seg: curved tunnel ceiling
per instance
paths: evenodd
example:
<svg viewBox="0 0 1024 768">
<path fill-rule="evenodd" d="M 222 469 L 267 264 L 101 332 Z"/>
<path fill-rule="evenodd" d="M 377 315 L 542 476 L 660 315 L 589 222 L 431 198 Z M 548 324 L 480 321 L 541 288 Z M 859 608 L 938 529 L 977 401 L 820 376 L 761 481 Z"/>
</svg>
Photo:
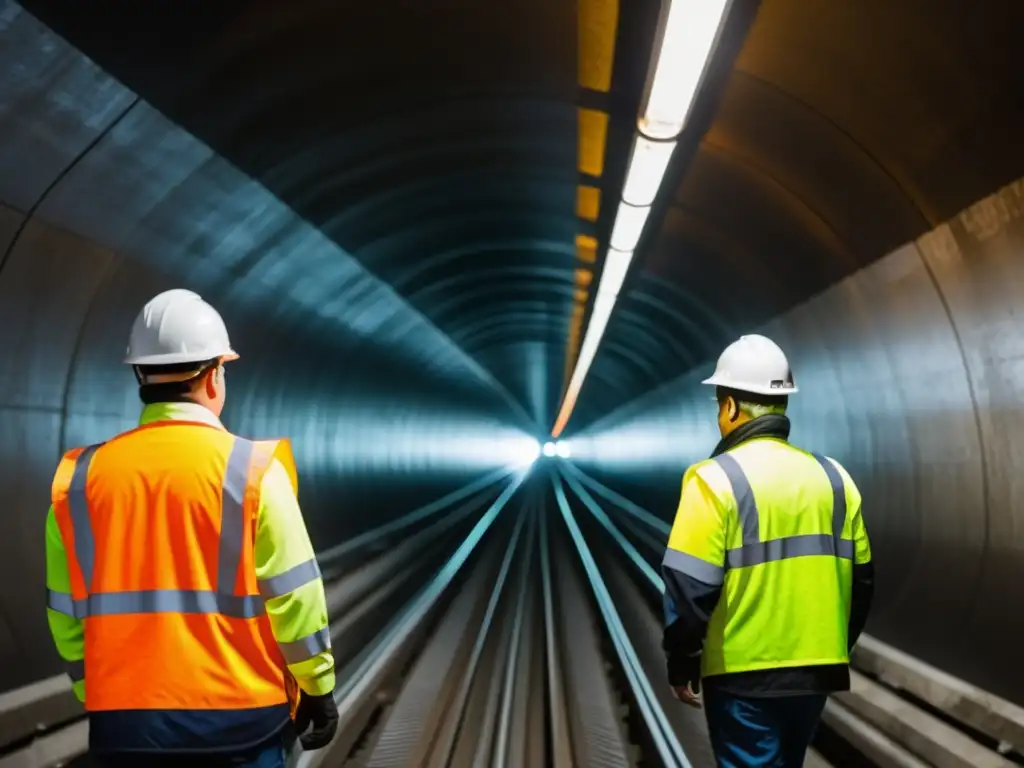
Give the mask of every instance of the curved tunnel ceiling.
<svg viewBox="0 0 1024 768">
<path fill-rule="evenodd" d="M 647 0 L 619 14 L 612 92 L 599 96 L 612 115 L 600 218 L 593 224 L 576 217 L 577 105 L 595 99 L 577 83 L 577 11 L 574 3 L 448 4 L 417 10 L 384 2 L 361 8 L 302 3 L 194 3 L 126 11 L 116 3 L 91 3 L 88 10 L 45 0 L 25 0 L 30 10 L 154 106 L 263 186 L 454 338 L 465 337 L 501 378 L 530 366 L 523 355 L 552 362 L 541 399 L 521 378 L 506 383 L 542 427 L 560 393 L 564 336 L 573 308 L 575 234 L 606 235 L 645 72 L 659 3 Z M 704 135 L 686 136 L 665 183 L 678 182 L 676 192 L 664 191 L 644 239 L 640 262 L 594 367 L 594 383 L 585 389 L 574 428 L 712 356 L 728 338 L 799 303 L 948 218 L 972 202 L 1015 178 L 1024 158 L 1012 126 L 1021 77 L 1010 55 L 1022 12 L 1012 2 L 954 3 L 937 12 L 926 2 L 821 3 L 789 0 L 760 7 L 745 39 L 726 42 L 740 53 L 734 65 L 712 71 L 692 121 Z M 496 325 L 521 327 L 514 350 L 502 334 L 475 336 L 476 327 L 493 316 Z M 732 14 L 752 16 L 756 3 L 737 2 Z M 672 304 L 672 316 L 653 308 Z"/>
<path fill-rule="evenodd" d="M 0 0 L 0 94 L 0 311 L 5 359 L 22 362 L 0 379 L 0 420 L 15 440 L 0 484 L 18 509 L 44 509 L 49 476 L 62 448 L 118 432 L 137 415 L 135 391 L 118 366 L 124 331 L 144 299 L 170 285 L 194 286 L 223 309 L 244 356 L 231 380 L 233 426 L 246 433 L 294 437 L 315 540 L 339 541 L 502 461 L 534 419 L 545 426 L 558 402 L 575 291 L 576 234 L 605 238 L 613 205 L 604 202 L 596 223 L 578 220 L 576 4 L 538 0 L 520 3 L 368 4 L 176 3 L 172 12 L 135 4 L 24 1 L 23 6 L 96 61 L 106 75 L 9 0 Z M 1012 308 L 1021 296 L 1019 206 L 978 213 L 954 217 L 1024 175 L 1022 73 L 1013 54 L 1024 18 L 1019 2 L 775 1 L 762 5 L 735 63 L 709 83 L 699 146 L 681 148 L 571 425 L 588 462 L 667 518 L 682 466 L 711 450 L 714 424 L 694 377 L 732 335 L 764 326 L 791 350 L 806 397 L 794 410 L 800 440 L 843 459 L 862 483 L 886 590 L 872 632 L 1019 702 L 1024 680 L 1004 673 L 1024 635 L 999 615 L 1024 575 L 1014 468 L 1017 347 Z M 658 3 L 645 1 L 620 12 L 603 200 L 618 195 Z M 0 604 L 0 657 L 25 659 L 0 673 L 0 690 L 55 672 L 35 586 Z M 26 515 L 1 545 L 0 574 L 11 583 L 41 569 L 37 525 Z"/>
<path fill-rule="evenodd" d="M 61 3 L 24 3 L 36 15 L 161 112 L 263 186 L 375 276 L 392 285 L 443 332 L 466 342 L 468 352 L 498 376 L 543 430 L 560 393 L 565 341 L 573 301 L 576 234 L 595 230 L 576 218 L 577 154 L 577 11 L 574 3 L 531 0 L 525 3 L 349 4 L 249 2 L 189 3 L 145 8 L 104 2 L 80 9 Z M 539 384 L 521 375 L 540 359 L 552 361 L 550 374 Z M 497 327 L 515 329 L 515 337 L 480 334 L 476 327 L 489 319 Z M 500 276 L 502 267 L 516 267 L 516 274 Z"/>
</svg>

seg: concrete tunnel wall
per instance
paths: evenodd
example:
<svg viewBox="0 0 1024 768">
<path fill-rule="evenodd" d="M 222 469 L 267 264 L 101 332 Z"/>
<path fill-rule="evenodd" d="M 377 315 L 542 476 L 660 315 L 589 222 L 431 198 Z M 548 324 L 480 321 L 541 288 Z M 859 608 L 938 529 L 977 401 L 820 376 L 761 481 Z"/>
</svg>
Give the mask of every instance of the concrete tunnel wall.
<svg viewBox="0 0 1024 768">
<path fill-rule="evenodd" d="M 62 671 L 44 620 L 44 527 L 53 470 L 65 449 L 102 440 L 135 425 L 141 407 L 132 371 L 121 363 L 131 322 L 148 297 L 170 287 L 194 288 L 223 312 L 241 361 L 229 365 L 226 425 L 246 437 L 291 437 L 300 472 L 300 498 L 317 549 L 378 525 L 505 463 L 501 440 L 521 440 L 519 416 L 492 379 L 408 304 L 269 194 L 145 104 L 11 2 L 0 2 L 0 383 L 0 492 L 5 503 L 0 539 L 0 692 Z"/>
<path fill-rule="evenodd" d="M 792 439 L 800 446 L 839 458 L 860 486 L 877 572 L 876 601 L 868 632 L 938 667 L 1024 705 L 1024 616 L 1021 612 L 1024 559 L 1024 327 L 1019 319 L 1024 298 L 1024 180 L 1019 180 L 963 211 L 955 218 L 756 330 L 776 340 L 789 355 L 800 391 L 791 399 Z M 714 367 L 710 362 L 596 423 L 574 439 L 577 462 L 667 520 L 674 514 L 682 469 L 708 456 L 719 439 L 711 391 L 699 384 Z"/>
</svg>

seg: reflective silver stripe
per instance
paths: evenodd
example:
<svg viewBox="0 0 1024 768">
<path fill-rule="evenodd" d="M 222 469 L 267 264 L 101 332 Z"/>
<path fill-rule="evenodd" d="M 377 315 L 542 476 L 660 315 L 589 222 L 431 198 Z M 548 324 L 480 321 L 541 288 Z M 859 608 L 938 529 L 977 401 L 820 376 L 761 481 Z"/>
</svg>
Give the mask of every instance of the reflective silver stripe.
<svg viewBox="0 0 1024 768">
<path fill-rule="evenodd" d="M 853 541 L 841 539 L 846 517 L 845 485 L 841 475 L 833 463 L 827 457 L 811 454 L 825 471 L 833 491 L 832 520 L 832 533 L 796 535 L 760 542 L 759 527 L 759 514 L 750 484 L 740 464 L 732 455 L 724 454 L 715 459 L 727 476 L 735 496 L 743 534 L 743 546 L 726 551 L 726 568 L 748 567 L 803 556 L 829 556 L 852 560 L 854 551 Z M 684 568 L 676 567 L 679 571 L 686 572 Z M 700 579 L 696 574 L 688 574 Z"/>
<path fill-rule="evenodd" d="M 261 615 L 264 611 L 263 599 L 258 596 L 239 596 L 223 594 L 211 591 L 183 590 L 149 590 L 139 591 L 100 593 L 94 594 L 83 600 L 76 601 L 76 615 L 83 617 L 151 613 L 220 614 L 234 618 L 250 618 Z"/>
<path fill-rule="evenodd" d="M 84 680 L 85 675 L 84 660 L 79 660 L 77 661 L 65 662 L 67 674 L 74 683 Z"/>
<path fill-rule="evenodd" d="M 753 492 L 745 473 L 736 458 L 728 454 L 722 454 L 714 459 L 725 473 L 732 487 L 733 493 L 736 500 L 743 536 L 742 540 L 744 545 L 760 542 L 759 514 Z"/>
<path fill-rule="evenodd" d="M 47 589 L 47 607 L 59 613 L 73 617 L 76 616 L 74 602 L 70 594 Z"/>
<path fill-rule="evenodd" d="M 729 568 L 747 567 L 797 557 L 813 555 L 835 555 L 833 537 L 829 534 L 805 534 L 780 538 L 728 550 L 725 557 Z"/>
<path fill-rule="evenodd" d="M 837 540 L 841 538 L 846 518 L 846 502 L 845 485 L 842 477 L 833 463 L 825 457 L 817 454 L 812 454 L 825 471 L 829 479 L 833 492 L 833 535 Z"/>
<path fill-rule="evenodd" d="M 217 591 L 171 589 L 99 593 L 89 594 L 86 598 L 73 601 L 72 614 L 78 618 L 112 615 L 159 613 L 217 614 L 235 618 L 251 618 L 265 613 L 261 596 L 240 596 L 232 594 L 241 561 L 244 536 L 244 501 L 254 444 L 242 438 L 236 438 L 229 456 L 222 489 L 222 514 L 218 556 Z M 77 460 L 69 489 L 69 502 L 75 541 L 75 551 L 85 579 L 86 591 L 90 592 L 95 559 L 95 548 L 85 489 L 85 482 L 93 455 L 98 446 L 90 446 L 84 450 Z M 67 602 L 61 603 L 60 592 L 49 598 L 67 609 Z"/>
<path fill-rule="evenodd" d="M 725 569 L 689 554 L 668 548 L 663 559 L 663 565 L 711 586 L 720 586 L 724 582 Z"/>
<path fill-rule="evenodd" d="M 83 450 L 76 461 L 68 491 L 68 501 L 73 532 L 75 553 L 82 575 L 86 591 L 91 590 L 95 559 L 95 545 L 86 495 L 86 482 L 92 460 L 99 445 L 90 445 Z"/>
<path fill-rule="evenodd" d="M 242 554 L 244 528 L 244 501 L 254 444 L 242 438 L 235 438 L 227 464 L 223 482 L 222 499 L 221 529 L 219 542 L 217 591 L 226 594 L 233 594 Z"/>
<path fill-rule="evenodd" d="M 307 660 L 323 652 L 330 650 L 331 646 L 330 629 L 326 627 L 312 634 L 289 643 L 278 643 L 286 663 L 293 664 Z"/>
<path fill-rule="evenodd" d="M 321 574 L 316 559 L 313 558 L 298 565 L 279 575 L 259 581 L 259 592 L 265 600 L 285 595 L 306 584 L 320 578 Z"/>
</svg>

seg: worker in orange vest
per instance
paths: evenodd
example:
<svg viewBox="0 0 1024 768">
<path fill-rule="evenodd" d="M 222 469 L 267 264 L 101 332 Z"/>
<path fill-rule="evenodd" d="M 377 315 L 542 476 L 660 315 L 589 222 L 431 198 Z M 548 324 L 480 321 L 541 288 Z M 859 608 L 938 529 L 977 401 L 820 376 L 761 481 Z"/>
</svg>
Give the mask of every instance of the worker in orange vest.
<svg viewBox="0 0 1024 768">
<path fill-rule="evenodd" d="M 338 725 L 334 667 L 323 582 L 297 501 L 295 468 L 288 441 L 250 441 L 228 433 L 219 420 L 226 398 L 224 363 L 237 359 L 220 314 L 195 293 L 173 289 L 155 296 L 143 309 L 133 325 L 125 363 L 133 365 L 144 406 L 139 426 L 103 443 L 69 451 L 57 467 L 46 531 L 48 618 L 55 643 L 90 718 L 90 751 L 109 766 L 242 766 L 282 768 L 297 735 L 305 749 L 321 749 L 332 740 Z"/>
</svg>

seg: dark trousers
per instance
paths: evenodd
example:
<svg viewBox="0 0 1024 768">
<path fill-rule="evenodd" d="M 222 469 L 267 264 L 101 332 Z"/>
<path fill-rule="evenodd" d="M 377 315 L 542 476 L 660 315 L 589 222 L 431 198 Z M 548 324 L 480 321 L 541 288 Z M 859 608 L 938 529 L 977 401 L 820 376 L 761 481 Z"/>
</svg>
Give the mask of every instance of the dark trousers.
<svg viewBox="0 0 1024 768">
<path fill-rule="evenodd" d="M 295 740 L 291 733 L 285 733 L 277 736 L 261 745 L 237 753 L 222 755 L 198 754 L 167 755 L 156 754 L 124 753 L 92 756 L 92 764 L 98 768 L 286 768 L 288 764 L 288 755 Z"/>
<path fill-rule="evenodd" d="M 704 693 L 704 703 L 711 743 L 719 768 L 802 768 L 806 751 L 812 740 L 826 702 L 826 695 L 810 695 L 767 698 L 745 698 L 707 689 Z"/>
</svg>

